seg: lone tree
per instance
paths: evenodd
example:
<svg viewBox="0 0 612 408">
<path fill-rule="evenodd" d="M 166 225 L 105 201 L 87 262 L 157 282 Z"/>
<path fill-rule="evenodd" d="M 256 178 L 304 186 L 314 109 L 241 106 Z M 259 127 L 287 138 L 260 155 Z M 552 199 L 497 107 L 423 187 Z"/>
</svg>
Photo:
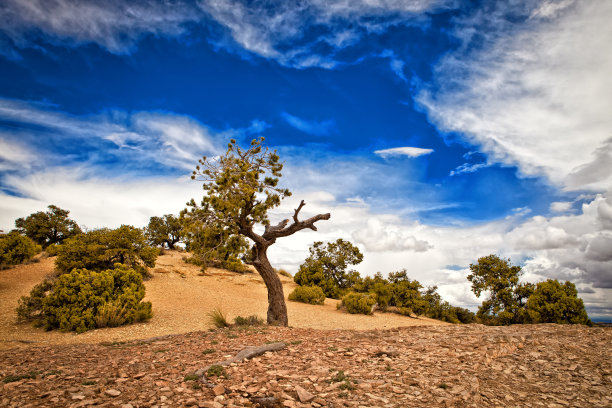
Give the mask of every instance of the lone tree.
<svg viewBox="0 0 612 408">
<path fill-rule="evenodd" d="M 68 218 L 69 211 L 60 208 L 54 205 L 48 205 L 49 211 L 44 212 L 40 211 L 32 214 L 25 218 L 19 218 L 15 221 L 15 225 L 19 231 L 35 242 L 39 244 L 44 248 L 50 245 L 56 244 L 60 244 L 66 239 L 81 234 L 82 231 L 76 222 Z"/>
<path fill-rule="evenodd" d="M 330 242 L 325 245 L 320 241 L 313 243 L 310 249 L 310 255 L 300 267 L 298 272 L 293 279 L 298 285 L 307 286 L 317 286 L 321 287 L 327 297 L 338 299 L 350 288 L 360 281 L 360 276 L 358 272 L 351 270 L 347 272 L 348 265 L 356 265 L 362 262 L 363 256 L 357 247 L 350 242 L 342 239 L 339 239 L 334 242 Z"/>
<path fill-rule="evenodd" d="M 488 292 L 489 296 L 479 308 L 477 316 L 487 323 L 497 325 L 504 325 L 525 323 L 527 319 L 525 307 L 528 299 L 533 292 L 534 286 L 529 283 L 519 283 L 519 278 L 522 273 L 521 267 L 511 265 L 510 259 L 503 259 L 494 254 L 479 258 L 477 264 L 470 264 L 471 274 L 466 277 L 472 284 L 472 290 L 478 298 L 484 292 Z"/>
<path fill-rule="evenodd" d="M 268 305 L 267 320 L 268 324 L 288 326 L 288 318 L 282 284 L 267 257 L 267 250 L 279 238 L 289 236 L 301 230 L 309 228 L 316 231 L 315 222 L 329 219 L 331 214 L 320 214 L 302 221 L 298 219 L 299 213 L 306 203 L 302 200 L 293 215 L 292 220 L 286 219 L 273 226 L 269 222 L 268 211 L 278 206 L 282 199 L 291 195 L 290 190 L 277 187 L 283 166 L 276 152 L 263 147 L 264 137 L 252 141 L 248 149 L 241 149 L 233 139 L 229 142 L 227 151 L 224 155 L 212 159 L 202 158 L 192 176 L 195 181 L 199 176 L 204 183 L 203 187 L 206 192 L 202 200 L 202 206 L 212 213 L 211 222 L 216 224 L 230 235 L 242 235 L 254 242 L 249 255 L 244 261 L 254 266 L 265 282 L 268 292 Z M 264 232 L 261 234 L 254 231 L 256 224 L 264 225 Z"/>
<path fill-rule="evenodd" d="M 148 241 L 154 246 L 159 246 L 163 247 L 165 245 L 170 249 L 174 249 L 176 244 L 182 240 L 182 227 L 178 217 L 171 214 L 167 214 L 162 217 L 152 216 L 146 229 L 146 236 Z"/>
</svg>

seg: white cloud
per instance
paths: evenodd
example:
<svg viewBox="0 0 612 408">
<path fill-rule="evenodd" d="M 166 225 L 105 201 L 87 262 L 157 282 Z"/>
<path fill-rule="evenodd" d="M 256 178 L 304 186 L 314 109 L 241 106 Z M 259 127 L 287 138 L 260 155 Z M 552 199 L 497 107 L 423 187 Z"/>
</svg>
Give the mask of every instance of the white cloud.
<svg viewBox="0 0 612 408">
<path fill-rule="evenodd" d="M 335 130 L 335 120 L 330 120 L 320 121 L 308 120 L 292 115 L 284 111 L 281 115 L 284 120 L 290 125 L 295 128 L 305 133 L 317 136 L 323 136 L 328 135 Z"/>
<path fill-rule="evenodd" d="M 16 141 L 11 141 L 6 139 L 6 135 L 4 132 L 0 132 L 0 171 L 17 170 L 30 168 L 37 159 L 37 155 L 31 148 Z"/>
<path fill-rule="evenodd" d="M 393 148 L 373 151 L 375 154 L 381 157 L 386 158 L 396 156 L 407 156 L 411 158 L 414 158 L 432 153 L 435 150 L 431 149 L 412 147 L 396 147 L 398 148 Z"/>
<path fill-rule="evenodd" d="M 573 202 L 568 202 L 562 201 L 564 202 L 555 202 L 551 203 L 550 208 L 552 212 L 560 213 L 570 211 L 573 205 Z"/>
<path fill-rule="evenodd" d="M 463 40 L 463 46 L 446 56 L 435 68 L 435 83 L 419 92 L 417 99 L 425 108 L 431 120 L 445 131 L 462 133 L 467 141 L 479 147 L 487 155 L 488 162 L 517 166 L 524 175 L 547 177 L 554 183 L 569 189 L 604 189 L 611 184 L 610 133 L 612 126 L 612 54 L 609 49 L 612 38 L 612 2 L 567 2 L 560 3 L 539 3 L 537 8 L 528 2 L 520 10 L 513 3 L 495 2 L 495 8 L 457 22 L 455 35 Z M 516 23 L 515 15 L 532 7 L 532 16 L 522 23 Z"/>
<path fill-rule="evenodd" d="M 297 3 L 278 1 L 270 3 L 249 3 L 233 0 L 202 0 L 197 4 L 215 20 L 227 28 L 233 40 L 243 49 L 263 57 L 275 59 L 281 64 L 298 68 L 315 67 L 332 68 L 338 64 L 334 57 L 334 52 L 322 55 L 316 53 L 313 49 L 315 45 L 324 44 L 336 50 L 355 44 L 365 34 L 372 32 L 380 32 L 393 24 L 414 24 L 427 18 L 426 13 L 452 6 L 456 1 L 436 0 L 404 1 L 368 0 L 348 1 L 342 0 L 310 0 Z M 315 37 L 306 41 L 308 34 L 316 31 Z"/>
<path fill-rule="evenodd" d="M 366 250 L 374 252 L 397 251 L 404 251 L 425 252 L 432 248 L 432 245 L 426 241 L 417 239 L 414 235 L 406 234 L 400 227 L 401 223 L 399 219 L 395 219 L 393 223 L 389 222 L 385 224 L 377 217 L 369 218 L 365 227 L 357 230 L 352 233 L 353 239 L 358 243 L 363 244 Z"/>
<path fill-rule="evenodd" d="M 0 134 L 3 143 L 13 146 L 9 156 L 14 160 L 26 161 L 23 157 L 25 150 L 14 139 L 34 141 L 40 137 L 63 141 L 67 146 L 77 142 L 82 145 L 83 152 L 91 151 L 92 157 L 113 155 L 124 159 L 126 166 L 137 163 L 155 162 L 169 167 L 187 170 L 192 169 L 201 156 L 219 154 L 230 137 L 239 137 L 259 133 L 268 126 L 264 122 L 254 121 L 246 128 L 215 131 L 190 117 L 166 112 L 135 112 L 131 114 L 118 110 L 104 112 L 93 115 L 72 115 L 45 104 L 0 98 L 0 119 L 16 122 L 24 125 L 22 130 Z"/>
<path fill-rule="evenodd" d="M 475 164 L 465 163 L 452 170 L 449 174 L 449 176 L 453 176 L 461 174 L 469 173 L 473 173 L 483 168 L 490 167 L 490 165 L 486 163 L 479 163 Z"/>
<path fill-rule="evenodd" d="M 10 196 L 0 193 L 0 228 L 7 230 L 14 228 L 14 220 L 19 217 L 27 216 L 33 212 L 44 210 L 48 205 L 53 204 L 70 211 L 70 216 L 81 225 L 89 228 L 110 227 L 117 227 L 124 223 L 141 227 L 147 224 L 151 216 L 169 213 L 177 213 L 185 207 L 185 203 L 192 197 L 198 197 L 201 193 L 201 185 L 186 178 L 152 178 L 141 180 L 135 180 L 100 178 L 91 173 L 91 169 L 70 167 L 71 168 L 53 168 L 23 176 L 7 176 L 5 181 L 11 188 L 27 198 Z"/>
<path fill-rule="evenodd" d="M 139 1 L 125 0 L 107 0 L 103 2 L 88 0 L 5 0 L 0 7 L 0 29 L 20 48 L 29 47 L 31 39 L 44 35 L 49 42 L 72 45 L 78 45 L 88 43 L 95 43 L 116 54 L 126 54 L 133 50 L 140 39 L 146 35 L 178 36 L 185 32 L 185 24 L 200 20 L 202 15 L 198 8 L 179 0 L 171 3 L 152 0 Z M 6 49 L 4 53 L 16 58 L 15 50 Z"/>
</svg>

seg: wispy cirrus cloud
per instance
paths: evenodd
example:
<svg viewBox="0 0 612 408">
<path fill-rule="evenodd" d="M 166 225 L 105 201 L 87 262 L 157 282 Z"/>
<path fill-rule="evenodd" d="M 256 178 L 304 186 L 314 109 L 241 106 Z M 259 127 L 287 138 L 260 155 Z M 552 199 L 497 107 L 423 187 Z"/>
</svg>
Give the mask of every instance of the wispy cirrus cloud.
<svg viewBox="0 0 612 408">
<path fill-rule="evenodd" d="M 340 64 L 335 54 L 340 50 L 355 44 L 368 34 L 384 32 L 391 25 L 418 24 L 428 20 L 427 13 L 453 7 L 457 2 L 453 0 L 422 0 L 410 1 L 360 0 L 347 2 L 343 0 L 310 0 L 298 2 L 274 1 L 248 4 L 237 0 L 202 0 L 198 3 L 202 9 L 228 30 L 233 41 L 243 49 L 265 58 L 273 59 L 284 65 L 298 68 L 317 67 L 332 68 Z"/>
<path fill-rule="evenodd" d="M 246 128 L 215 130 L 188 116 L 160 111 L 145 111 L 130 113 L 119 110 L 106 111 L 89 115 L 75 115 L 64 112 L 48 104 L 0 98 L 0 127 L 10 123 L 10 130 L 3 133 L 1 143 L 12 145 L 9 157 L 11 161 L 30 162 L 31 154 L 17 146 L 29 140 L 33 146 L 42 141 L 62 141 L 63 150 L 53 152 L 49 154 L 63 154 L 63 163 L 90 161 L 93 165 L 97 161 L 105 161 L 110 156 L 122 161 L 127 169 L 142 165 L 153 167 L 157 164 L 184 171 L 193 168 L 199 158 L 204 155 L 213 155 L 221 153 L 228 139 L 245 137 L 262 132 L 268 126 L 264 121 L 254 120 Z"/>
<path fill-rule="evenodd" d="M 335 131 L 336 125 L 334 120 L 327 120 L 321 121 L 309 120 L 301 118 L 283 111 L 280 116 L 290 125 L 296 129 L 308 134 L 316 136 L 323 136 L 328 135 Z"/>
<path fill-rule="evenodd" d="M 139 1 L 129 0 L 110 0 L 102 2 L 89 0 L 5 0 L 0 7 L 0 34 L 4 34 L 17 49 L 31 46 L 33 41 L 42 38 L 51 43 L 70 45 L 79 45 L 91 43 L 97 44 L 114 54 L 127 54 L 134 50 L 138 43 L 145 35 L 177 37 L 186 31 L 186 24 L 201 20 L 203 15 L 199 8 L 187 2 L 179 1 L 168 2 L 152 0 Z M 18 53 L 14 48 L 4 45 L 4 54 L 14 59 L 19 58 Z"/>
<path fill-rule="evenodd" d="M 415 158 L 421 156 L 430 154 L 434 152 L 433 149 L 413 147 L 396 147 L 398 148 L 392 148 L 373 151 L 375 152 L 373 153 L 383 158 L 395 157 L 402 156 L 406 156 L 411 158 Z"/>
</svg>

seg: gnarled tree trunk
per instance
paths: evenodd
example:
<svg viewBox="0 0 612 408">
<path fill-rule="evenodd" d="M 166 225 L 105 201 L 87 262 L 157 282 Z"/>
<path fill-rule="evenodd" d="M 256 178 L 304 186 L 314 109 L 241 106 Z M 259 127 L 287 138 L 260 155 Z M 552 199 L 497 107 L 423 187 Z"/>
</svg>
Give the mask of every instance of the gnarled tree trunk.
<svg viewBox="0 0 612 408">
<path fill-rule="evenodd" d="M 264 246 L 258 247 L 257 254 L 257 260 L 253 264 L 264 281 L 267 288 L 268 296 L 268 300 L 267 323 L 271 325 L 288 326 L 288 316 L 287 309 L 284 297 L 284 293 L 282 284 L 278 275 L 274 270 L 267 257 L 267 247 Z"/>
</svg>

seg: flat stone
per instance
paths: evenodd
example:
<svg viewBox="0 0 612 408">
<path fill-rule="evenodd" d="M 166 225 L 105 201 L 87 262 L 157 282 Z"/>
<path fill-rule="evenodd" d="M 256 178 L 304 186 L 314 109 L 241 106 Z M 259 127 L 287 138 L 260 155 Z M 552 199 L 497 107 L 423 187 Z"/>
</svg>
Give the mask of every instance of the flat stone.
<svg viewBox="0 0 612 408">
<path fill-rule="evenodd" d="M 121 391 L 120 391 L 113 389 L 109 389 L 105 391 L 105 394 L 112 397 L 116 397 L 120 395 L 121 395 Z"/>
<path fill-rule="evenodd" d="M 309 392 L 303 388 L 298 385 L 295 386 L 295 392 L 296 390 L 300 402 L 305 403 L 309 402 L 315 398 L 315 395 Z"/>
</svg>

